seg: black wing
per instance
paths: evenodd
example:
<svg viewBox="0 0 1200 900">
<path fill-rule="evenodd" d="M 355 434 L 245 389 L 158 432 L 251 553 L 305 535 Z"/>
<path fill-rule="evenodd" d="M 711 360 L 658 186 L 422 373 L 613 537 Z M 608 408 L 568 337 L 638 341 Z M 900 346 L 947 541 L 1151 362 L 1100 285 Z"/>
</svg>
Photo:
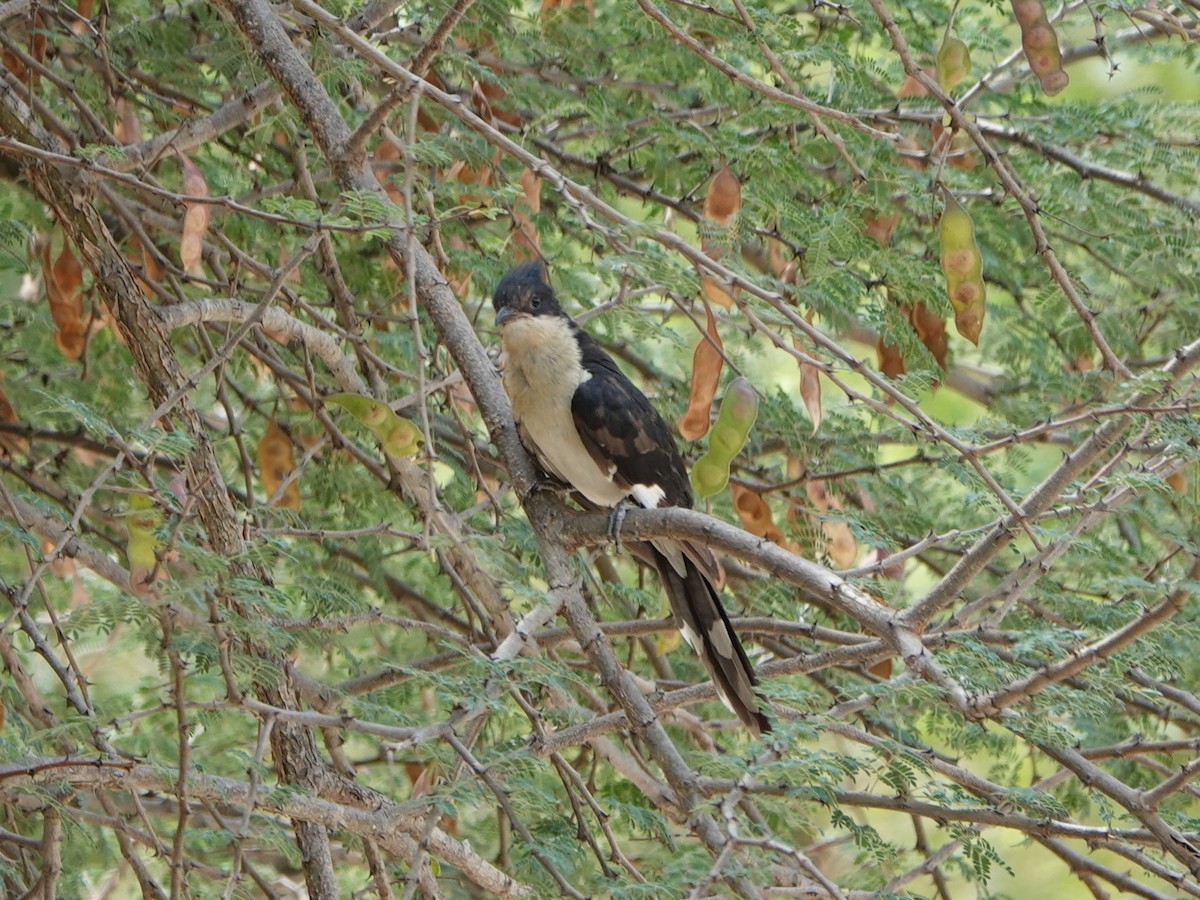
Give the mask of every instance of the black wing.
<svg viewBox="0 0 1200 900">
<path fill-rule="evenodd" d="M 637 485 L 662 488 L 664 497 L 657 505 L 691 508 L 693 500 L 687 471 L 671 431 L 650 401 L 621 371 L 609 355 L 585 332 L 578 330 L 582 366 L 592 377 L 577 388 L 572 401 L 572 411 L 577 432 L 594 461 L 605 471 L 612 470 L 615 483 L 626 490 Z M 724 572 L 710 548 L 694 541 L 659 538 L 651 542 L 681 576 L 685 573 L 684 557 L 692 561 L 716 588 L 724 586 Z"/>
<path fill-rule="evenodd" d="M 572 411 L 576 428 L 585 446 L 602 469 L 613 468 L 616 484 L 627 488 L 633 485 L 658 486 L 664 491 L 661 506 L 692 507 L 692 497 L 685 466 L 670 430 L 648 398 L 624 375 L 611 358 L 586 332 L 579 330 L 577 334 L 581 350 L 583 368 L 592 376 L 577 388 L 572 401 Z"/>
</svg>

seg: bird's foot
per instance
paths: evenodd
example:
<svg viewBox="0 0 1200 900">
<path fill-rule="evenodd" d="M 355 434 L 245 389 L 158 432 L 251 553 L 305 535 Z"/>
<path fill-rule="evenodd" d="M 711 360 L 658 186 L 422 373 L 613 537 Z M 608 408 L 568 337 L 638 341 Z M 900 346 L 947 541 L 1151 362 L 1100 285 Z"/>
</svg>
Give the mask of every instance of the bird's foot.
<svg viewBox="0 0 1200 900">
<path fill-rule="evenodd" d="M 607 531 L 607 535 L 609 542 L 615 545 L 618 550 L 622 550 L 621 528 L 628 509 L 630 505 L 622 498 L 613 509 L 609 519 Z"/>
</svg>

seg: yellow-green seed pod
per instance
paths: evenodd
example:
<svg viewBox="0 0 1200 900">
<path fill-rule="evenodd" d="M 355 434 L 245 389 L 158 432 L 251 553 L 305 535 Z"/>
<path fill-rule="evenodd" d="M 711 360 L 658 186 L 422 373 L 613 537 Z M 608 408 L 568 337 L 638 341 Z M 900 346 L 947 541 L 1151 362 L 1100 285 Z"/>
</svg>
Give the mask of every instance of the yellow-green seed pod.
<svg viewBox="0 0 1200 900">
<path fill-rule="evenodd" d="M 162 522 L 162 514 L 151 496 L 144 494 L 132 494 L 129 499 L 129 509 L 126 519 L 126 527 L 131 534 L 135 531 L 152 531 Z"/>
<path fill-rule="evenodd" d="M 733 459 L 745 444 L 757 416 L 758 399 L 753 387 L 747 379 L 739 377 L 730 384 L 723 398 L 717 419 L 710 432 L 708 452 L 695 463 L 692 470 L 692 483 L 699 497 L 708 497 L 722 490 L 728 482 L 730 465 Z"/>
<path fill-rule="evenodd" d="M 691 479 L 694 488 L 698 496 L 702 498 L 711 496 L 720 492 L 728 482 L 729 474 L 729 460 L 723 460 L 707 453 L 695 462 L 692 468 Z"/>
<path fill-rule="evenodd" d="M 371 429 L 385 452 L 392 456 L 401 457 L 415 455 L 422 437 L 421 433 L 411 422 L 398 416 L 387 404 L 369 397 L 348 393 L 340 393 L 326 397 L 326 402 L 342 406 L 357 420 Z"/>
<path fill-rule="evenodd" d="M 722 401 L 719 413 L 710 438 L 710 448 L 719 447 L 728 452 L 731 457 L 741 450 L 757 417 L 758 405 L 758 397 L 749 381 L 743 377 L 738 377 L 728 387 Z"/>
<path fill-rule="evenodd" d="M 395 415 L 391 409 L 386 404 L 372 398 L 350 393 L 341 393 L 331 395 L 325 398 L 326 402 L 341 406 L 349 412 L 356 420 L 373 429 L 383 425 L 389 417 Z"/>
<path fill-rule="evenodd" d="M 390 423 L 386 433 L 377 433 L 382 447 L 387 454 L 397 457 L 403 457 L 415 455 L 418 451 L 421 439 L 421 432 L 410 422 L 397 416 L 393 413 L 393 419 Z"/>
<path fill-rule="evenodd" d="M 936 58 L 936 72 L 939 84 L 943 92 L 949 92 L 969 75 L 971 67 L 970 51 L 968 47 L 962 40 L 948 35 L 939 49 Z"/>
<path fill-rule="evenodd" d="M 153 532 L 134 529 L 130 531 L 126 550 L 129 569 L 134 573 L 146 573 L 152 570 L 157 562 L 156 551 L 159 545 L 159 541 Z"/>
<path fill-rule="evenodd" d="M 148 577 L 158 564 L 157 552 L 164 546 L 156 530 L 162 522 L 162 513 L 149 495 L 135 494 L 130 497 L 129 508 L 125 518 L 125 525 L 128 536 L 126 551 L 131 587 L 139 592 L 146 590 Z"/>
<path fill-rule="evenodd" d="M 976 240 L 974 224 L 967 210 L 943 186 L 942 190 L 945 206 L 939 225 L 939 238 L 942 270 L 946 280 L 947 294 L 956 313 L 956 328 L 962 336 L 978 345 L 986 308 L 986 285 L 982 277 L 982 257 Z"/>
</svg>

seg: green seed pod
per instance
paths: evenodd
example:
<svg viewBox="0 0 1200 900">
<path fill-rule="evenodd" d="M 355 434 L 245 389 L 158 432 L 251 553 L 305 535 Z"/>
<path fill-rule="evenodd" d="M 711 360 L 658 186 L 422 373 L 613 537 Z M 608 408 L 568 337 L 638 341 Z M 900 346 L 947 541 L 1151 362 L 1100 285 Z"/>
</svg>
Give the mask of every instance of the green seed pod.
<svg viewBox="0 0 1200 900">
<path fill-rule="evenodd" d="M 982 276 L 982 257 L 976 241 L 973 221 L 964 207 L 943 186 L 942 190 L 945 206 L 939 226 L 941 265 L 946 280 L 947 294 L 956 312 L 956 327 L 961 335 L 977 345 L 985 316 L 986 286 Z"/>
<path fill-rule="evenodd" d="M 961 40 L 955 37 L 947 36 L 938 51 L 936 59 L 936 72 L 939 84 L 943 92 L 948 93 L 969 75 L 971 67 L 970 51 L 967 45 Z"/>
<path fill-rule="evenodd" d="M 358 421 L 370 428 L 386 453 L 398 457 L 410 456 L 416 453 L 422 438 L 421 432 L 409 421 L 398 416 L 387 404 L 369 397 L 348 393 L 341 393 L 327 396 L 325 402 L 342 406 Z"/>
<path fill-rule="evenodd" d="M 694 488 L 698 496 L 702 498 L 711 496 L 721 491 L 728 482 L 729 474 L 729 461 L 723 462 L 711 454 L 706 454 L 696 461 L 692 468 L 691 479 Z"/>
<path fill-rule="evenodd" d="M 732 457 L 742 449 L 757 416 L 758 399 L 753 387 L 747 379 L 739 377 L 730 384 L 725 393 L 710 441 L 710 450 L 719 447 Z"/>
<path fill-rule="evenodd" d="M 136 493 L 130 497 L 129 509 L 125 518 L 125 525 L 128 536 L 126 551 L 131 587 L 138 592 L 145 590 L 148 577 L 158 564 L 157 552 L 164 546 L 156 530 L 162 521 L 162 514 L 150 496 Z"/>
<path fill-rule="evenodd" d="M 160 545 L 155 533 L 135 529 L 130 531 L 126 550 L 129 568 L 131 572 L 147 573 L 153 569 L 157 562 L 156 551 Z"/>
<path fill-rule="evenodd" d="M 385 434 L 382 428 L 377 432 L 383 450 L 391 456 L 402 457 L 415 455 L 419 448 L 422 433 L 410 422 L 397 416 L 393 412 L 393 419 L 389 424 Z"/>
<path fill-rule="evenodd" d="M 326 402 L 341 406 L 349 412 L 356 420 L 373 429 L 383 425 L 389 417 L 395 415 L 386 404 L 372 398 L 350 393 L 339 393 L 326 397 Z"/>
<path fill-rule="evenodd" d="M 153 531 L 162 521 L 162 513 L 155 504 L 153 498 L 145 494 L 132 494 L 129 499 L 129 509 L 126 520 L 126 527 L 131 534 L 135 531 Z"/>
<path fill-rule="evenodd" d="M 710 432 L 708 452 L 695 463 L 692 470 L 692 483 L 700 497 L 711 496 L 724 488 L 728 481 L 730 465 L 733 459 L 744 446 L 757 416 L 758 399 L 753 387 L 747 379 L 739 377 L 730 384 L 723 398 L 717 419 Z"/>
</svg>

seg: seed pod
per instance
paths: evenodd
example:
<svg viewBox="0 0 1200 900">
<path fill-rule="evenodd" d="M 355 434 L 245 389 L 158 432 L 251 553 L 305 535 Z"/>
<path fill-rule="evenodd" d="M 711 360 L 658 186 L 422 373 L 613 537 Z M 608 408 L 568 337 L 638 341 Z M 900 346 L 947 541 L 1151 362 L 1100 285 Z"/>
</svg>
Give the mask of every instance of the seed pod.
<svg viewBox="0 0 1200 900">
<path fill-rule="evenodd" d="M 369 397 L 348 393 L 340 393 L 326 397 L 326 402 L 342 406 L 357 420 L 370 428 L 374 429 L 382 425 L 389 415 L 395 415 L 386 404 Z"/>
<path fill-rule="evenodd" d="M 779 544 L 783 544 L 783 534 L 774 522 L 771 508 L 760 494 L 736 484 L 731 484 L 730 487 L 733 498 L 734 507 L 744 528 L 753 535 L 767 539 Z"/>
<path fill-rule="evenodd" d="M 911 75 L 906 75 L 905 79 L 897 90 L 897 97 L 902 98 L 927 96 L 928 92 L 924 86 L 915 78 Z M 921 70 L 930 77 L 936 78 L 936 71 L 925 65 Z"/>
<path fill-rule="evenodd" d="M 963 41 L 955 37 L 947 35 L 938 51 L 936 59 L 936 68 L 937 78 L 942 91 L 948 93 L 968 76 L 971 68 L 971 64 L 969 48 Z"/>
<path fill-rule="evenodd" d="M 758 406 L 758 397 L 751 384 L 745 377 L 739 377 L 729 384 L 723 399 L 711 442 L 729 449 L 734 453 L 739 452 L 746 440 L 757 416 Z"/>
<path fill-rule="evenodd" d="M 893 236 L 901 217 L 901 212 L 884 213 L 876 211 L 871 211 L 864 216 L 863 232 L 874 239 L 882 246 L 886 247 L 891 245 Z"/>
<path fill-rule="evenodd" d="M 709 497 L 719 492 L 728 483 L 729 471 L 728 463 L 724 463 L 710 453 L 706 453 L 693 464 L 691 475 L 691 480 L 697 494 L 701 498 Z"/>
<path fill-rule="evenodd" d="M 540 238 L 533 216 L 540 212 L 540 193 L 542 180 L 530 169 L 526 168 L 521 174 L 519 182 L 523 193 L 513 202 L 512 209 L 514 258 L 519 259 L 532 259 L 541 257 Z"/>
<path fill-rule="evenodd" d="M 976 242 L 974 224 L 964 207 L 943 187 L 942 191 L 945 204 L 939 227 L 941 264 L 946 281 L 948 295 L 956 313 L 956 327 L 961 335 L 974 343 L 978 343 L 985 313 L 986 287 L 982 278 L 982 257 Z"/>
<path fill-rule="evenodd" d="M 1062 57 L 1056 32 L 1048 20 L 1042 0 L 1011 0 L 1014 13 L 1021 30 L 1023 48 L 1029 65 L 1034 74 L 1038 76 L 1043 92 L 1052 96 L 1062 91 L 1069 84 L 1069 78 L 1062 66 Z"/>
<path fill-rule="evenodd" d="M 742 205 L 740 181 L 724 161 L 710 184 L 704 203 L 704 217 L 701 230 L 701 249 L 712 260 L 721 260 L 726 248 L 720 233 L 729 231 Z M 709 301 L 727 309 L 732 308 L 734 301 L 733 295 L 709 275 L 702 272 L 700 279 L 703 294 Z"/>
<path fill-rule="evenodd" d="M 876 346 L 879 370 L 888 377 L 894 379 L 905 374 L 906 370 L 904 358 L 899 345 L 886 342 L 882 335 L 877 340 Z"/>
<path fill-rule="evenodd" d="M 268 498 L 275 497 L 283 480 L 295 469 L 294 449 L 291 441 L 272 417 L 257 447 L 257 453 L 263 485 Z M 277 506 L 289 509 L 300 509 L 300 499 L 298 484 L 293 478 L 287 485 L 283 492 L 275 502 Z"/>
<path fill-rule="evenodd" d="M 158 565 L 158 552 L 163 546 L 156 530 L 161 523 L 161 513 L 150 496 L 142 494 L 135 494 L 130 497 L 129 509 L 125 521 L 128 538 L 126 550 L 132 590 L 142 594 L 148 591 L 150 577 Z"/>
<path fill-rule="evenodd" d="M 710 434 L 708 452 L 693 465 L 692 482 L 700 498 L 710 496 L 723 489 L 728 482 L 730 463 L 746 442 L 757 415 L 758 399 L 753 387 L 747 379 L 739 377 L 730 384 L 722 401 L 719 414 Z"/>
<path fill-rule="evenodd" d="M 689 406 L 677 423 L 680 434 L 687 440 L 697 440 L 705 435 L 709 429 L 712 403 L 718 386 L 723 364 L 723 345 L 716 327 L 716 322 L 711 308 L 706 303 L 707 325 L 706 335 L 702 336 L 694 351 Z"/>
<path fill-rule="evenodd" d="M 372 431 L 386 453 L 393 456 L 401 457 L 415 455 L 422 439 L 420 431 L 409 421 L 398 416 L 387 404 L 369 397 L 348 393 L 340 393 L 326 397 L 326 402 L 342 406 L 357 420 L 368 427 Z"/>
<path fill-rule="evenodd" d="M 210 206 L 206 203 L 198 201 L 187 203 L 181 234 L 180 253 L 181 263 L 188 274 L 202 277 L 203 271 L 201 265 L 203 242 L 210 220 Z M 210 195 L 208 184 L 202 172 L 186 155 L 179 153 L 183 169 L 184 192 L 190 196 L 206 198 Z"/>
<path fill-rule="evenodd" d="M 977 148 L 967 132 L 956 129 L 951 130 L 946 158 L 947 164 L 954 168 L 966 171 L 971 171 L 977 167 L 979 159 Z M 944 140 L 945 128 L 939 123 L 935 123 L 932 127 L 932 135 L 935 144 Z"/>
<path fill-rule="evenodd" d="M 418 452 L 421 439 L 421 432 L 409 421 L 393 414 L 393 418 L 387 422 L 377 432 L 383 450 L 388 454 L 395 457 L 406 457 L 413 456 Z"/>
<path fill-rule="evenodd" d="M 820 372 L 818 366 L 812 363 L 801 361 L 799 365 L 800 371 L 800 382 L 799 387 L 801 398 L 812 423 L 812 434 L 816 434 L 819 430 L 823 419 L 823 401 L 821 389 Z M 793 345 L 797 350 L 802 351 L 806 350 L 804 341 L 797 335 L 793 335 Z M 814 311 L 809 309 L 805 317 L 806 321 L 811 325 L 814 317 Z"/>
<path fill-rule="evenodd" d="M 945 324 L 941 317 L 931 311 L 920 301 L 906 308 L 906 313 L 914 328 L 920 341 L 925 345 L 942 369 L 946 369 L 946 361 L 948 346 L 945 334 Z"/>
<path fill-rule="evenodd" d="M 847 523 L 837 518 L 821 516 L 819 520 L 825 539 L 825 550 L 834 564 L 840 568 L 850 568 L 854 563 L 858 554 L 858 545 Z M 839 512 L 844 508 L 839 497 L 829 491 L 824 480 L 810 480 L 805 483 L 805 490 L 809 500 L 815 510 L 822 513 Z"/>
<path fill-rule="evenodd" d="M 0 457 L 17 453 L 28 454 L 30 449 L 29 440 L 24 436 L 19 434 L 0 431 Z M 0 422 L 15 425 L 22 425 L 21 421 L 14 408 L 1 387 L 0 390 Z M 0 373 L 0 381 L 4 375 Z"/>
<path fill-rule="evenodd" d="M 728 226 L 741 207 L 741 185 L 738 179 L 724 162 L 713 179 L 706 196 L 703 215 L 719 226 Z"/>
<path fill-rule="evenodd" d="M 701 284 L 703 295 L 709 301 L 718 305 L 727 310 L 731 309 L 734 303 L 734 297 L 709 275 L 701 275 Z M 709 256 L 713 255 L 710 249 Z"/>
<path fill-rule="evenodd" d="M 55 343 L 68 359 L 76 360 L 81 357 L 86 346 L 88 324 L 83 303 L 83 273 L 82 266 L 72 252 L 68 240 L 64 235 L 61 253 L 55 261 L 51 262 L 50 238 L 42 245 L 42 264 L 46 291 L 52 317 L 56 326 Z"/>
<path fill-rule="evenodd" d="M 894 299 L 890 288 L 887 293 L 889 302 L 899 303 L 900 313 L 911 325 L 921 343 L 926 347 L 942 369 L 946 369 L 946 359 L 948 347 L 945 335 L 945 324 L 941 317 L 931 311 L 921 302 L 910 304 L 904 304 Z M 877 343 L 880 371 L 889 377 L 894 378 L 906 373 L 906 363 L 898 345 L 886 343 L 881 336 Z"/>
</svg>

